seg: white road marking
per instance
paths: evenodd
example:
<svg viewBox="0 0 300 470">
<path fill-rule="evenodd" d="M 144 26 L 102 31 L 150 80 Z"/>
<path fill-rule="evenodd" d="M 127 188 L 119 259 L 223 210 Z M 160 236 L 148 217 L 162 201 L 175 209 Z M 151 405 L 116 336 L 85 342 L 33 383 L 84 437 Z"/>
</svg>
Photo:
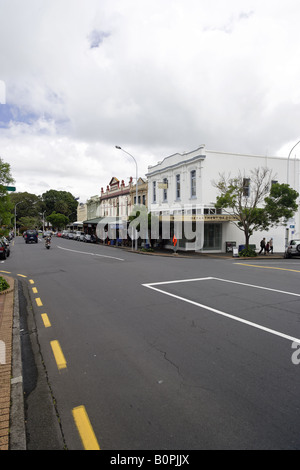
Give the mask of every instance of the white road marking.
<svg viewBox="0 0 300 470">
<path fill-rule="evenodd" d="M 59 246 L 58 247 L 58 248 L 63 250 L 72 252 L 82 254 L 93 256 L 97 256 L 100 257 L 113 259 L 121 261 L 125 261 L 126 260 L 116 257 L 110 256 L 97 254 L 89 252 L 86 252 L 70 249 Z"/>
<path fill-rule="evenodd" d="M 290 292 L 282 291 L 270 288 L 248 284 L 222 279 L 211 277 L 205 277 L 207 278 L 188 279 L 173 281 L 161 282 L 142 284 L 143 286 L 174 298 L 204 309 L 238 322 L 245 324 L 252 327 L 293 342 L 300 342 L 300 339 L 280 332 L 263 326 L 258 324 L 235 316 L 214 308 L 208 306 L 174 294 L 165 291 L 154 286 L 188 282 L 208 280 L 213 280 L 220 281 L 242 285 L 253 288 L 257 288 L 289 295 L 300 297 L 300 294 Z"/>
</svg>

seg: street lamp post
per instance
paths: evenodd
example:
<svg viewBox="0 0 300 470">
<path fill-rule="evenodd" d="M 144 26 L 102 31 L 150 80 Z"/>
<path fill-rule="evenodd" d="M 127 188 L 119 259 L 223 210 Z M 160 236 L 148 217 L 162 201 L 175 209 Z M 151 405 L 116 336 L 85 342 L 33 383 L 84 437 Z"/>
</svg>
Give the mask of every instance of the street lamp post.
<svg viewBox="0 0 300 470">
<path fill-rule="evenodd" d="M 138 203 L 138 166 L 135 158 L 128 152 L 123 149 L 119 146 L 116 145 L 115 148 L 121 150 L 127 154 L 134 160 L 136 167 L 136 206 Z M 135 243 L 135 248 L 137 252 L 137 238 L 136 236 Z"/>
<path fill-rule="evenodd" d="M 288 157 L 287 166 L 287 184 L 289 184 L 289 163 L 291 154 L 294 149 L 300 142 L 300 139 L 292 148 L 289 153 Z M 287 227 L 286 230 L 286 235 L 285 246 L 287 246 L 289 238 L 289 227 Z"/>
<path fill-rule="evenodd" d="M 289 161 L 291 154 L 294 149 L 300 142 L 299 140 L 292 148 L 289 153 L 288 157 L 287 168 L 287 184 L 289 184 Z"/>
<path fill-rule="evenodd" d="M 24 201 L 21 201 L 15 204 L 15 212 L 14 210 L 15 214 L 15 218 L 14 231 L 14 236 L 16 236 L 16 209 L 17 205 L 23 202 Z"/>
</svg>

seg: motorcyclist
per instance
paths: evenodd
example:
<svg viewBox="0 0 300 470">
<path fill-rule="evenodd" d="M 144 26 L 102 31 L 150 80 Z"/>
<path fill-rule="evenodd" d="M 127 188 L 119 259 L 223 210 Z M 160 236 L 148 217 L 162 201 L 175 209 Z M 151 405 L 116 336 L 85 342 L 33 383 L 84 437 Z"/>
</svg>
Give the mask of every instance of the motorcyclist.
<svg viewBox="0 0 300 470">
<path fill-rule="evenodd" d="M 45 245 L 47 248 L 48 244 L 50 247 L 51 241 L 51 235 L 47 235 L 46 239 L 45 240 Z"/>
</svg>

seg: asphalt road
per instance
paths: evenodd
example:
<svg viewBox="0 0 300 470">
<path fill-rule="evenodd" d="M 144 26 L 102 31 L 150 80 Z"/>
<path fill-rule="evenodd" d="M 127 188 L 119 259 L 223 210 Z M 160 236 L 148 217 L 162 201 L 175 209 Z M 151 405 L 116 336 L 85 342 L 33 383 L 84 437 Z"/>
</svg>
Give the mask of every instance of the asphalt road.
<svg viewBox="0 0 300 470">
<path fill-rule="evenodd" d="M 32 449 L 51 448 L 84 449 L 92 442 L 104 450 L 293 449 L 300 449 L 300 368 L 296 346 L 292 347 L 294 340 L 300 338 L 300 259 L 249 261 L 212 258 L 191 259 L 142 255 L 115 248 L 53 238 L 51 250 L 46 250 L 43 243 L 26 245 L 20 237 L 14 243 L 11 256 L 0 268 L 19 276 L 23 315 L 23 335 L 31 340 L 24 366 L 28 428 L 28 447 Z M 77 412 L 84 411 L 88 417 L 87 426 L 75 418 Z M 52 326 L 45 327 L 46 318 Z"/>
</svg>

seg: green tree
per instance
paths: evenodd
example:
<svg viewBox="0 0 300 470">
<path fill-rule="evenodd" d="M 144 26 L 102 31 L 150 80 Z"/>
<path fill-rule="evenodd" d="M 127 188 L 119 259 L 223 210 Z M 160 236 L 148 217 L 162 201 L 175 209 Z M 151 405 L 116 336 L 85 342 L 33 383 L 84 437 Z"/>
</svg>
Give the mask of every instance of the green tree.
<svg viewBox="0 0 300 470">
<path fill-rule="evenodd" d="M 17 210 L 17 218 L 26 217 L 37 217 L 41 216 L 42 212 L 43 212 L 44 208 L 43 202 L 41 197 L 31 193 L 25 192 L 15 192 L 10 195 L 11 202 L 14 206 L 18 203 Z"/>
<path fill-rule="evenodd" d="M 150 212 L 148 213 L 147 207 L 143 205 L 134 205 L 132 212 L 128 218 L 130 223 L 128 231 L 129 235 L 131 234 L 131 229 L 138 231 L 140 239 L 145 240 L 152 245 L 151 236 L 151 230 L 152 226 L 156 228 L 159 231 L 158 217 L 154 215 Z"/>
<path fill-rule="evenodd" d="M 216 199 L 215 207 L 220 209 L 234 216 L 234 223 L 238 228 L 244 232 L 246 249 L 248 249 L 251 235 L 258 230 L 267 230 L 271 227 L 281 224 L 285 224 L 298 208 L 296 200 L 299 196 L 298 192 L 291 188 L 286 184 L 272 183 L 272 171 L 267 168 L 258 168 L 250 171 L 250 178 L 245 177 L 240 171 L 238 176 L 233 178 L 220 175 L 220 180 L 212 184 L 218 189 L 220 194 Z"/>
<path fill-rule="evenodd" d="M 69 218 L 64 215 L 59 213 L 53 212 L 52 214 L 47 217 L 47 221 L 48 221 L 51 223 L 52 227 L 58 230 L 63 229 L 69 222 Z"/>
<path fill-rule="evenodd" d="M 14 183 L 14 180 L 11 175 L 10 170 L 10 165 L 4 162 L 0 156 L 0 224 L 1 226 L 5 225 L 9 225 L 11 223 L 13 206 L 7 191 L 6 187 Z"/>
<path fill-rule="evenodd" d="M 40 225 L 40 217 L 26 216 L 25 216 L 18 219 L 18 225 L 22 233 L 23 231 L 30 229 L 39 229 Z"/>
<path fill-rule="evenodd" d="M 270 225 L 286 224 L 289 219 L 293 217 L 298 208 L 297 199 L 299 197 L 299 193 L 293 189 L 287 184 L 280 184 L 276 183 L 271 186 L 270 194 L 265 199 L 265 211 Z"/>
<path fill-rule="evenodd" d="M 43 201 L 45 205 L 46 215 L 47 216 L 51 215 L 54 212 L 60 213 L 66 216 L 73 222 L 77 219 L 77 210 L 78 202 L 70 192 L 64 191 L 50 190 L 42 195 Z"/>
<path fill-rule="evenodd" d="M 16 226 L 21 228 L 21 230 L 26 230 L 24 229 L 34 227 L 41 228 L 42 226 L 42 217 L 44 209 L 44 205 L 41 197 L 31 193 L 25 192 L 15 192 L 10 195 L 10 200 L 14 207 L 16 206 Z M 27 218 L 34 219 L 34 222 L 29 220 L 29 223 Z"/>
</svg>

